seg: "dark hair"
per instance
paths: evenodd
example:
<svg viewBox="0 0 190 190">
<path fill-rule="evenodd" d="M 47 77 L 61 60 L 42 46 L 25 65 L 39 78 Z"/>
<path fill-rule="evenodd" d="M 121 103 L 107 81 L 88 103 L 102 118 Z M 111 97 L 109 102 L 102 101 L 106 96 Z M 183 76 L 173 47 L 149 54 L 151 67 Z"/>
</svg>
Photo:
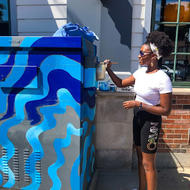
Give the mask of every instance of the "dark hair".
<svg viewBox="0 0 190 190">
<path fill-rule="evenodd" d="M 161 57 L 168 57 L 171 53 L 173 50 L 173 43 L 172 41 L 166 33 L 158 31 L 154 31 L 150 33 L 149 33 L 147 37 L 146 37 L 147 39 L 146 44 L 154 43 L 158 48 L 159 54 L 163 56 Z"/>
</svg>

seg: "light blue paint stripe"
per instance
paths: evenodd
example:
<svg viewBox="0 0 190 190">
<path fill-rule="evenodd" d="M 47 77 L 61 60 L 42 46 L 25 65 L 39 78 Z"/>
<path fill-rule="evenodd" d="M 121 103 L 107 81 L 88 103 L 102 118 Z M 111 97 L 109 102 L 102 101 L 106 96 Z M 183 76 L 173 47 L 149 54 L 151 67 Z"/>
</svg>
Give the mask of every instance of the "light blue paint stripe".
<svg viewBox="0 0 190 190">
<path fill-rule="evenodd" d="M 63 89 L 63 88 L 59 90 L 58 91 L 57 93 L 59 100 L 60 103 L 59 104 L 62 109 L 66 110 L 66 107 L 69 106 L 73 108 L 77 114 L 80 119 L 81 114 L 80 111 L 80 104 L 78 104 L 78 101 L 77 103 L 71 94 L 67 89 Z"/>
<path fill-rule="evenodd" d="M 8 174 L 9 178 L 7 182 L 2 186 L 5 188 L 12 188 L 14 186 L 15 182 L 15 176 L 11 169 L 8 167 Z"/>
<path fill-rule="evenodd" d="M 13 68 L 10 75 L 6 79 L 3 83 L 4 86 L 9 86 L 16 82 L 23 74 L 25 70 L 25 67 L 19 67 L 19 71 L 18 73 L 18 68 L 16 67 L 15 66 L 27 66 L 28 62 L 28 51 L 17 51 L 17 54 L 16 54 L 14 66 Z M 20 47 L 28 47 L 32 46 L 32 44 L 36 41 L 42 37 L 27 37 L 21 42 Z M 33 82 L 28 85 L 28 88 L 36 87 L 37 80 L 36 78 Z"/>
<path fill-rule="evenodd" d="M 25 70 L 25 66 L 27 66 L 28 62 L 28 56 L 26 51 L 26 54 L 21 54 L 23 53 L 19 51 L 19 53 L 18 51 L 15 58 L 15 62 L 11 72 L 3 83 L 2 85 L 6 86 L 10 86 L 16 83 L 16 81 L 18 81 L 23 74 Z"/>
<path fill-rule="evenodd" d="M 28 65 L 27 64 L 28 59 L 28 55 L 22 55 L 22 52 L 20 51 L 18 51 L 15 58 L 15 62 L 14 65 L 16 66 L 21 65 L 19 66 L 23 66 L 20 70 L 20 71 L 19 73 L 17 69 L 13 69 L 16 67 L 13 67 L 11 73 L 8 77 L 8 79 L 7 77 L 4 83 L 3 81 L 3 83 L 8 85 L 9 83 L 9 85 L 15 83 L 15 81 L 16 81 L 21 77 L 24 72 L 24 66 Z M 6 111 L 7 103 L 7 98 L 8 94 L 6 94 L 0 89 L 1 104 L 0 109 L 0 113 L 4 113 Z"/>
<path fill-rule="evenodd" d="M 86 169 L 87 163 L 87 156 L 88 150 L 90 146 L 91 145 L 93 132 L 95 131 L 95 126 L 92 126 L 90 130 L 90 132 L 89 136 L 87 136 L 85 140 L 83 154 L 83 158 L 82 169 L 80 182 L 81 186 L 80 188 L 83 189 L 84 179 Z"/>
<path fill-rule="evenodd" d="M 7 37 L 2 37 L 1 35 L 0 42 L 0 47 L 10 47 L 12 43 L 12 37 L 6 36 Z"/>
<path fill-rule="evenodd" d="M 96 87 L 96 68 L 85 68 L 84 71 L 84 76 L 85 74 L 84 79 L 85 77 L 84 86 L 85 88 L 94 87 Z"/>
<path fill-rule="evenodd" d="M 8 60 L 10 56 L 11 55 L 6 52 L 8 51 L 0 51 L 0 65 L 5 64 Z"/>
<path fill-rule="evenodd" d="M 83 66 L 79 63 L 74 60 L 71 59 L 65 56 L 61 55 L 51 55 L 47 57 L 42 64 L 49 64 L 53 70 L 58 68 L 62 69 L 61 68 L 67 72 L 74 78 L 80 81 L 81 81 L 82 77 L 82 73 L 81 73 L 83 69 Z"/>
<path fill-rule="evenodd" d="M 80 175 L 77 174 L 79 174 L 78 170 L 79 172 L 80 162 L 80 156 L 81 158 L 80 154 L 74 163 L 73 166 L 71 170 L 70 183 L 71 181 L 71 189 L 74 190 L 80 190 Z"/>
<path fill-rule="evenodd" d="M 7 100 L 8 94 L 4 93 L 0 87 L 0 95 L 1 99 L 0 102 L 1 100 L 0 112 L 1 114 L 5 112 L 6 112 L 7 104 Z"/>
<path fill-rule="evenodd" d="M 38 88 L 38 81 L 36 76 L 29 84 L 28 86 L 27 84 L 27 88 Z M 26 88 L 26 87 L 25 86 L 25 88 Z"/>
<path fill-rule="evenodd" d="M 48 173 L 51 179 L 52 179 L 53 185 L 51 188 L 51 190 L 60 190 L 61 188 L 61 182 L 57 174 L 57 171 L 65 162 L 64 156 L 62 152 L 62 148 L 66 148 L 70 145 L 71 141 L 71 137 L 72 135 L 81 136 L 82 134 L 82 129 L 76 129 L 70 122 L 67 126 L 67 134 L 66 138 L 62 139 L 55 139 L 54 142 L 54 147 L 57 155 L 57 159 L 56 163 L 55 163 L 48 168 Z"/>
<path fill-rule="evenodd" d="M 3 177 L 1 173 L 0 175 L 0 185 L 2 186 L 3 181 Z"/>
<path fill-rule="evenodd" d="M 20 43 L 20 47 L 31 47 L 33 43 L 40 39 L 41 38 L 43 37 L 25 37 L 21 44 Z"/>
</svg>

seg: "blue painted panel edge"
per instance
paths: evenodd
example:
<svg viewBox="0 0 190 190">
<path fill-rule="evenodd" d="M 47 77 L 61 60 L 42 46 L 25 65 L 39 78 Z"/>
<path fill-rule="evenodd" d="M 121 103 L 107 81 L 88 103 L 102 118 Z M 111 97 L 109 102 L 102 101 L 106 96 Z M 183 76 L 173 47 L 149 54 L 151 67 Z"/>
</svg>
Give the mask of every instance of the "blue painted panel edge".
<svg viewBox="0 0 190 190">
<path fill-rule="evenodd" d="M 40 39 L 35 42 L 32 46 L 33 47 L 46 47 L 63 48 L 82 48 L 82 42 L 81 37 L 44 37 Z"/>
<path fill-rule="evenodd" d="M 30 37 L 26 37 L 22 38 L 21 36 L 11 36 L 13 37 L 7 36 L 1 36 L 0 39 L 0 47 L 33 47 L 54 48 L 82 48 L 82 41 L 81 37 Z M 33 44 L 29 43 L 28 44 L 26 43 L 27 39 L 28 39 L 30 43 L 32 38 L 33 40 Z M 22 40 L 24 39 L 25 41 L 24 46 L 22 44 Z M 14 42 L 17 40 L 20 42 L 16 44 Z"/>
</svg>

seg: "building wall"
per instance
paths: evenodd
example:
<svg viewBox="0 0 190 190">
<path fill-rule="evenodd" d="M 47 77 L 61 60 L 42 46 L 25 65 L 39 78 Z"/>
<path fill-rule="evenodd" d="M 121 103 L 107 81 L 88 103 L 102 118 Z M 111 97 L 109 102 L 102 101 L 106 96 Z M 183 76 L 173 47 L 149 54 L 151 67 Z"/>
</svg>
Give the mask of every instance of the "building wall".
<svg viewBox="0 0 190 190">
<path fill-rule="evenodd" d="M 67 23 L 67 0 L 16 0 L 17 25 L 17 34 L 20 36 L 52 36 L 53 33 L 61 26 Z"/>
<path fill-rule="evenodd" d="M 113 66 L 114 71 L 130 72 L 131 60 L 131 41 L 132 19 L 132 14 L 133 4 L 132 0 L 120 0 L 119 2 L 114 0 L 93 0 L 89 1 L 83 0 L 68 0 L 12 0 L 10 5 L 11 13 L 11 34 L 21 36 L 52 36 L 55 31 L 63 25 L 69 22 L 77 23 L 82 26 L 87 26 L 99 36 L 100 40 L 99 42 L 95 42 L 98 48 L 97 49 L 98 56 L 101 61 L 107 58 L 111 59 L 115 61 L 119 62 L 119 65 Z"/>
<path fill-rule="evenodd" d="M 172 102 L 172 110 L 170 115 L 168 116 L 164 116 L 162 117 L 163 121 L 162 128 L 160 135 L 159 146 L 158 144 L 159 150 L 159 152 L 167 152 L 186 153 L 190 153 L 190 95 L 173 95 Z"/>
<path fill-rule="evenodd" d="M 93 0 L 89 1 L 83 0 L 78 1 L 74 0 L 70 0 L 68 3 L 68 7 L 67 11 L 68 15 L 68 21 L 80 24 L 82 27 L 83 25 L 87 26 L 99 36 L 100 41 L 96 43 L 98 47 L 98 55 L 101 61 L 105 59 L 110 59 L 119 62 L 119 65 L 113 66 L 113 71 L 124 71 L 122 72 L 130 71 L 130 65 L 131 43 L 132 16 L 132 0 L 121 0 L 117 1 L 113 0 Z"/>
<path fill-rule="evenodd" d="M 101 0 L 101 25 L 100 29 L 101 33 L 100 38 L 100 59 L 102 60 L 106 59 L 110 59 L 116 62 L 119 62 L 119 65 L 113 65 L 113 67 L 112 67 L 114 71 L 126 72 L 130 72 L 130 68 L 131 44 L 132 19 L 132 13 L 133 5 L 131 0 L 121 0 L 117 1 L 113 0 L 106 1 L 108 0 Z"/>
<path fill-rule="evenodd" d="M 76 23 L 80 25 L 81 26 L 85 26 L 89 27 L 89 29 L 95 32 L 97 36 L 100 36 L 100 29 L 101 11 L 101 4 L 100 0 L 92 0 L 88 1 L 84 0 L 69 0 L 67 4 L 67 18 L 68 22 Z M 97 40 L 95 43 L 98 47 L 98 56 L 99 54 L 99 43 Z"/>
</svg>

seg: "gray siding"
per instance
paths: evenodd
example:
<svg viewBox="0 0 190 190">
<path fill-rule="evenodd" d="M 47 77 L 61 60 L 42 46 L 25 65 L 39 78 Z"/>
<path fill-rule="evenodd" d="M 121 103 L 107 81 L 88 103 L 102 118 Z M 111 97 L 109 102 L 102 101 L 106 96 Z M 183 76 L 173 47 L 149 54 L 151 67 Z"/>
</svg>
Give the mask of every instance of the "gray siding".
<svg viewBox="0 0 190 190">
<path fill-rule="evenodd" d="M 52 36 L 53 33 L 61 26 L 67 23 L 67 0 L 18 0 L 16 1 L 17 23 L 17 27 L 18 35 L 21 36 Z"/>
<path fill-rule="evenodd" d="M 22 36 L 50 36 L 61 26 L 70 21 L 74 23 L 77 23 L 82 26 L 84 25 L 89 27 L 93 31 L 100 37 L 100 41 L 96 42 L 98 53 L 100 60 L 104 60 L 105 58 L 109 58 L 120 63 L 116 65 L 112 68 L 116 71 L 125 72 L 129 71 L 134 72 L 138 67 L 138 56 L 140 47 L 144 41 L 146 35 L 150 30 L 151 12 L 152 0 L 149 4 L 144 0 L 121 0 L 116 2 L 115 0 L 99 0 L 101 1 L 93 0 L 88 1 L 84 0 L 12 0 L 16 2 L 16 14 L 17 21 L 14 27 L 14 34 Z"/>
<path fill-rule="evenodd" d="M 76 23 L 80 25 L 81 26 L 88 26 L 90 30 L 94 31 L 100 38 L 100 34 L 101 30 L 100 28 L 101 16 L 101 1 L 99 0 L 68 0 L 67 7 L 67 12 L 68 22 Z M 98 47 L 98 56 L 100 52 L 99 43 L 100 42 L 95 42 Z"/>
<path fill-rule="evenodd" d="M 99 43 L 97 43 L 98 47 L 98 54 L 100 58 L 100 61 L 105 60 L 103 59 L 109 58 L 115 61 L 119 62 L 119 65 L 113 66 L 113 70 L 118 71 L 127 72 L 125 71 L 130 71 L 130 66 L 131 44 L 131 36 L 132 14 L 132 5 L 131 0 L 118 0 L 120 1 L 112 0 L 89 0 L 91 1 L 83 0 L 68 0 L 68 20 L 79 24 L 88 26 L 92 30 L 98 35 L 100 39 Z"/>
<path fill-rule="evenodd" d="M 130 71 L 130 67 L 131 45 L 131 41 L 132 19 L 132 8 L 133 10 L 132 4 L 130 0 L 121 0 L 117 1 L 113 0 L 101 0 L 102 4 L 101 13 L 101 22 L 100 51 L 101 49 L 100 58 L 103 60 L 107 58 L 120 63 L 117 65 L 113 65 L 113 70 L 115 71 L 124 72 L 128 72 Z"/>
</svg>

